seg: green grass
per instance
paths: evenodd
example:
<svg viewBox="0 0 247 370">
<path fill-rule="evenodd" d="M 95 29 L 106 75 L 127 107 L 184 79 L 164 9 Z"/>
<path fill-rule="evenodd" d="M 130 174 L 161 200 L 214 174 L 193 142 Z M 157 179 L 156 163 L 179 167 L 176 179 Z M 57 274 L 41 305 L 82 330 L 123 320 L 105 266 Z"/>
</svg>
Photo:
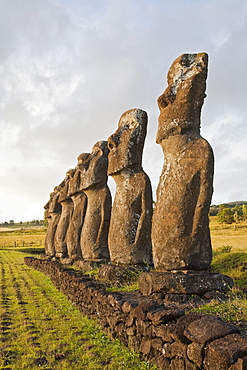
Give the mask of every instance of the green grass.
<svg viewBox="0 0 247 370">
<path fill-rule="evenodd" d="M 230 295 L 228 299 L 223 301 L 217 300 L 213 300 L 209 303 L 202 306 L 194 310 L 196 312 L 202 312 L 208 314 L 215 315 L 221 318 L 226 321 L 230 321 L 236 323 L 242 322 L 247 324 L 247 304 L 246 295 L 239 296 L 234 294 L 235 295 Z"/>
<path fill-rule="evenodd" d="M 242 253 L 233 252 L 225 253 L 223 252 L 219 253 L 215 252 L 212 264 L 212 271 L 224 274 L 229 276 L 233 278 L 236 289 L 242 288 L 246 288 L 247 280 L 247 254 L 242 252 Z"/>
<path fill-rule="evenodd" d="M 145 370 L 157 369 L 146 362 L 140 361 L 138 355 L 122 346 L 118 340 L 111 341 L 101 330 L 95 321 L 84 316 L 68 301 L 66 297 L 55 288 L 49 279 L 43 274 L 27 267 L 23 262 L 24 253 L 10 248 L 0 248 L 0 292 L 1 296 L 0 313 L 1 322 L 0 341 L 0 368 L 8 367 L 13 370 L 28 369 L 78 370 L 82 369 L 93 370 L 123 370 L 128 369 Z"/>
</svg>

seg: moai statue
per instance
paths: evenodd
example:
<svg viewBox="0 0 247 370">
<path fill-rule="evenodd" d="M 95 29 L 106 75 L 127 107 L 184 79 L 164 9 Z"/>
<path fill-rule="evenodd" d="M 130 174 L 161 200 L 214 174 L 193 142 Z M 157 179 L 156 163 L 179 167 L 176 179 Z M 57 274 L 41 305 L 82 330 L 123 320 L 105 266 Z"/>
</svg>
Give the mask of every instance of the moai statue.
<svg viewBox="0 0 247 370">
<path fill-rule="evenodd" d="M 50 198 L 47 204 L 44 206 L 45 210 L 45 219 L 47 219 L 48 223 L 48 225 L 45 240 L 45 251 L 46 255 L 51 257 L 55 256 L 54 236 L 55 236 L 57 225 L 59 221 L 62 209 L 61 205 L 58 201 L 59 196 L 59 192 L 62 188 L 62 186 L 59 186 L 55 187 L 53 192 L 50 194 Z"/>
<path fill-rule="evenodd" d="M 99 141 L 92 147 L 92 152 L 87 159 L 77 166 L 81 173 L 80 187 L 87 196 L 87 204 L 86 213 L 81 233 L 81 238 L 80 242 L 81 246 L 83 259 L 87 261 L 96 261 L 109 260 L 108 237 L 111 209 L 111 195 L 107 183 L 108 150 L 106 141 Z"/>
<path fill-rule="evenodd" d="M 57 227 L 54 240 L 55 248 L 55 255 L 60 258 L 67 257 L 68 252 L 67 254 L 66 235 L 70 220 L 72 216 L 73 210 L 73 204 L 72 200 L 68 195 L 68 187 L 69 183 L 75 172 L 74 168 L 67 171 L 65 180 L 64 181 L 64 185 L 60 192 L 58 200 L 62 207 L 62 211 Z"/>
<path fill-rule="evenodd" d="M 147 116 L 146 112 L 139 109 L 131 109 L 123 114 L 120 118 L 116 132 L 108 138 L 108 144 L 109 151 L 108 162 L 108 175 L 111 175 L 116 183 L 116 192 L 112 210 L 108 242 L 109 246 L 111 262 L 117 265 L 126 265 L 137 264 L 139 265 L 152 264 L 151 249 L 151 234 L 152 202 L 152 193 L 150 181 L 142 167 L 142 155 L 144 143 L 146 135 L 147 121 Z"/>
<path fill-rule="evenodd" d="M 208 58 L 206 53 L 198 54 L 183 54 L 174 61 L 168 73 L 168 86 L 164 92 L 158 99 L 158 105 L 160 110 L 159 123 L 156 141 L 161 145 L 164 155 L 164 164 L 157 191 L 157 201 L 153 217 L 152 236 L 154 265 L 157 270 L 204 270 L 209 268 L 212 256 L 212 251 L 210 238 L 208 214 L 213 190 L 213 175 L 214 159 L 212 150 L 209 144 L 200 134 L 200 121 L 201 109 L 205 98 Z"/>
<path fill-rule="evenodd" d="M 86 161 L 90 154 L 88 153 L 82 153 L 77 157 L 78 163 L 76 167 L 74 176 L 70 179 L 68 187 L 68 196 L 72 199 L 73 203 L 73 212 L 68 228 L 66 236 L 66 241 L 68 253 L 69 258 L 74 259 L 81 258 L 82 256 L 81 246 L 80 243 L 81 231 L 84 221 L 86 211 L 87 203 L 87 198 L 85 193 L 81 189 L 80 181 L 81 177 L 81 173 L 78 167 Z"/>
</svg>

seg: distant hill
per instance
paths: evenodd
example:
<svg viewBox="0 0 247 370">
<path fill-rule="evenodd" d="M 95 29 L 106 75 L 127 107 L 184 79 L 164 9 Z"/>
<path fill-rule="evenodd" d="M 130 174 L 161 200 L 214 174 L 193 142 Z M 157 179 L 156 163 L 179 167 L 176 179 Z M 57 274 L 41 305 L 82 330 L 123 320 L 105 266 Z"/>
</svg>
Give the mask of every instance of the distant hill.
<svg viewBox="0 0 247 370">
<path fill-rule="evenodd" d="M 210 208 L 209 214 L 210 216 L 214 216 L 217 215 L 217 214 L 219 210 L 220 206 L 225 206 L 227 208 L 233 208 L 238 205 L 239 206 L 243 206 L 241 205 L 246 204 L 247 206 L 247 201 L 233 201 L 235 202 L 230 202 L 217 205 L 211 205 Z"/>
</svg>

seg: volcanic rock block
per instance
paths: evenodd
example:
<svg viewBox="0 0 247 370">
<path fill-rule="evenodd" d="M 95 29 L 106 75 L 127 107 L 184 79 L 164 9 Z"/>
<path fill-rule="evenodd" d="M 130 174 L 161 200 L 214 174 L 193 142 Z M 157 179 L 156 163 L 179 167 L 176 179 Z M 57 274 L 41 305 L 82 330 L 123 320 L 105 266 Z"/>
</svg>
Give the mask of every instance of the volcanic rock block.
<svg viewBox="0 0 247 370">
<path fill-rule="evenodd" d="M 58 201 L 59 195 L 59 191 L 61 190 L 61 186 L 56 186 L 58 187 L 55 187 L 53 192 L 50 194 L 50 198 L 46 205 L 44 206 L 45 210 L 45 218 L 48 222 L 48 225 L 46 233 L 45 242 L 45 252 L 47 256 L 53 257 L 55 254 L 55 250 L 54 239 L 57 227 L 57 225 L 59 221 L 62 209 L 61 205 Z"/>
<path fill-rule="evenodd" d="M 147 113 L 139 109 L 133 109 L 124 113 L 121 117 L 118 124 L 118 128 L 114 134 L 108 138 L 109 156 L 108 174 L 111 175 L 116 183 L 116 192 L 112 210 L 109 234 L 109 247 L 111 260 L 112 264 L 121 265 L 137 264 L 141 265 L 152 264 L 151 249 L 151 229 L 152 207 L 152 192 L 149 178 L 143 170 L 141 165 L 142 159 L 142 153 L 146 134 L 147 120 Z"/>
<path fill-rule="evenodd" d="M 177 58 L 172 64 L 168 73 L 168 87 L 158 99 L 158 103 L 160 111 L 158 131 L 156 141 L 161 145 L 164 155 L 164 165 L 157 190 L 157 200 L 153 218 L 152 232 L 153 256 L 155 268 L 161 270 L 206 270 L 211 264 L 212 252 L 209 228 L 208 214 L 213 190 L 213 173 L 214 161 L 212 149 L 206 140 L 200 136 L 200 120 L 201 110 L 205 97 L 208 57 L 206 53 L 200 54 L 184 54 Z"/>
<path fill-rule="evenodd" d="M 84 222 L 82 227 L 80 245 L 81 243 L 82 255 L 84 260 L 109 260 L 108 238 L 111 210 L 111 195 L 107 183 L 108 149 L 106 141 L 99 141 L 92 147 L 92 153 L 88 156 L 87 160 L 80 164 L 78 168 L 81 173 L 80 183 L 80 187 L 87 196 L 87 207 Z"/>
<path fill-rule="evenodd" d="M 65 180 L 64 181 L 64 185 L 60 192 L 58 200 L 62 207 L 62 212 L 58 223 L 57 228 L 54 239 L 56 257 L 61 258 L 66 257 L 68 253 L 67 252 L 66 235 L 70 220 L 72 216 L 73 210 L 73 204 L 72 200 L 68 195 L 68 186 L 70 180 L 73 176 L 76 170 L 72 169 L 67 171 Z"/>
<path fill-rule="evenodd" d="M 88 153 L 81 153 L 77 159 L 78 161 L 74 176 L 70 179 L 68 187 L 68 196 L 72 199 L 73 203 L 73 212 L 68 228 L 66 235 L 66 241 L 68 252 L 68 256 L 73 259 L 82 258 L 81 244 L 80 246 L 81 231 L 84 221 L 86 211 L 87 203 L 87 198 L 85 193 L 81 189 L 80 178 L 81 180 L 81 174 L 78 168 L 82 163 L 86 161 L 90 154 Z"/>
<path fill-rule="evenodd" d="M 140 291 L 143 295 L 148 296 L 154 293 L 162 292 L 164 293 L 187 294 L 196 294 L 201 296 L 205 294 L 206 292 L 214 290 L 222 292 L 227 292 L 233 285 L 233 280 L 229 277 L 225 275 L 215 273 L 201 272 L 195 271 L 186 273 L 182 271 L 176 272 L 164 272 L 153 271 L 142 273 L 139 277 L 139 287 Z"/>
<path fill-rule="evenodd" d="M 205 344 L 217 339 L 221 338 L 227 335 L 231 334 L 240 333 L 239 329 L 235 325 L 225 322 L 219 318 L 212 316 L 208 315 L 194 321 L 188 325 L 187 329 L 184 331 L 184 335 L 191 341 L 196 343 Z"/>
<path fill-rule="evenodd" d="M 224 337 L 225 338 L 218 339 L 210 343 L 206 349 L 206 352 L 204 362 L 204 369 L 207 370 L 212 369 L 216 370 L 220 370 L 229 369 L 230 365 L 237 361 L 238 359 L 247 355 L 247 338 L 242 337 L 238 334 L 231 334 Z"/>
</svg>

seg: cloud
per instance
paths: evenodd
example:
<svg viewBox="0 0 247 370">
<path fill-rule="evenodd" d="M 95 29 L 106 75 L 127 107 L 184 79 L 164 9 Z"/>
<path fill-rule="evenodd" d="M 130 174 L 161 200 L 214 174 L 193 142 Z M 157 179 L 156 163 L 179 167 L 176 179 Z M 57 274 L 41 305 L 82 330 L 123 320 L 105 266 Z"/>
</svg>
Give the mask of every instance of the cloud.
<svg viewBox="0 0 247 370">
<path fill-rule="evenodd" d="M 245 123 L 247 118 L 245 109 L 246 85 L 245 65 L 247 57 L 246 39 L 247 23 L 247 5 L 245 0 L 164 0 L 96 0 L 92 1 L 66 0 L 2 0 L 0 4 L 0 35 L 2 41 L 0 47 L 0 122 L 1 130 L 0 137 L 1 193 L 0 222 L 10 219 L 42 218 L 44 205 L 54 186 L 61 182 L 67 169 L 75 166 L 78 153 L 90 151 L 96 141 L 107 139 L 116 128 L 119 117 L 125 110 L 136 107 L 146 110 L 149 116 L 148 135 L 145 147 L 143 164 L 152 181 L 155 191 L 163 163 L 163 156 L 160 146 L 155 143 L 158 112 L 156 100 L 166 87 L 166 74 L 173 60 L 182 53 L 207 51 L 210 57 L 207 95 L 202 116 L 202 134 L 211 144 L 215 152 L 216 163 L 214 203 L 234 200 L 235 195 L 244 200 L 246 179 Z"/>
</svg>

